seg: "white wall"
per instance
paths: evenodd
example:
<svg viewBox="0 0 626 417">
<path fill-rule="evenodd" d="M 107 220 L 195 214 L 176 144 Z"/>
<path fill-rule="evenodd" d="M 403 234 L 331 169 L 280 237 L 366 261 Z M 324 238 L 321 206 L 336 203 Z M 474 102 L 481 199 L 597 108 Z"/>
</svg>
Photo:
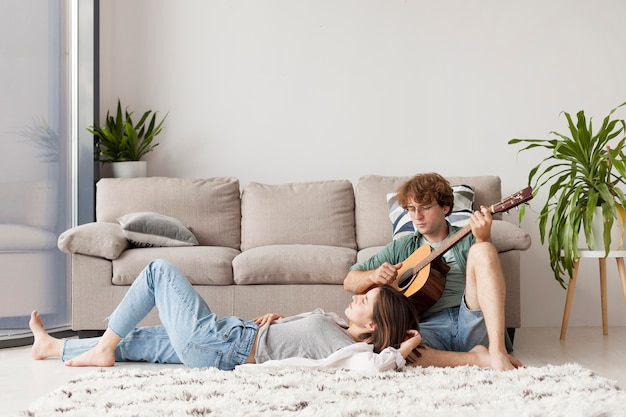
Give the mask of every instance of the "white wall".
<svg viewBox="0 0 626 417">
<path fill-rule="evenodd" d="M 585 110 L 598 122 L 614 107 L 626 100 L 626 26 L 623 22 L 626 6 L 623 0 L 452 1 L 270 0 L 255 1 L 159 0 L 109 0 L 101 1 L 101 103 L 103 116 L 119 99 L 138 113 L 148 108 L 170 113 L 158 149 L 147 157 L 150 175 L 193 177 L 235 175 L 244 184 L 250 181 L 273 183 L 343 178 L 355 181 L 365 174 L 404 175 L 433 170 L 446 175 L 501 175 L 505 196 L 527 185 L 527 173 L 544 155 L 515 152 L 519 149 L 506 143 L 512 137 L 546 137 L 551 130 L 565 131 L 565 121 L 559 112 Z M 540 243 L 533 211 L 521 226 L 533 235 L 533 247 L 522 255 L 523 326 L 560 326 L 565 293 L 552 277 L 546 250 Z M 587 260 L 582 269 L 569 325 L 597 325 L 601 322 L 596 262 Z M 626 326 L 626 309 L 614 263 L 609 264 L 609 324 Z M 541 195 L 532 204 L 533 210 L 543 206 Z M 507 218 L 516 223 L 516 213 Z"/>
</svg>

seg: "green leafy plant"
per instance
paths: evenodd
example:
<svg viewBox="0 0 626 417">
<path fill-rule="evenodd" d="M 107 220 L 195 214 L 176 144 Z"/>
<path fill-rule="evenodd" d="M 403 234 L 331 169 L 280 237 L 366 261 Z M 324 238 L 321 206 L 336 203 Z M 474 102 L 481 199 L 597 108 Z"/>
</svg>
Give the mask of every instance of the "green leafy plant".
<svg viewBox="0 0 626 417">
<path fill-rule="evenodd" d="M 132 113 L 127 110 L 123 112 L 120 100 L 118 99 L 116 116 L 112 116 L 107 112 L 105 127 L 93 126 L 86 129 L 95 136 L 97 145 L 99 149 L 100 161 L 105 162 L 138 161 L 147 153 L 153 150 L 159 143 L 153 143 L 154 138 L 161 132 L 167 115 L 157 123 L 157 113 L 150 110 L 146 111 L 135 125 L 132 119 Z"/>
<path fill-rule="evenodd" d="M 601 207 L 603 219 L 603 240 L 607 254 L 611 243 L 611 229 L 616 218 L 623 224 L 626 196 L 619 186 L 625 184 L 626 170 L 626 159 L 623 150 L 626 139 L 626 123 L 620 119 L 610 119 L 614 112 L 626 104 L 625 102 L 610 111 L 603 121 L 598 131 L 594 133 L 591 118 L 588 123 L 584 111 L 578 111 L 575 121 L 568 112 L 563 112 L 567 120 L 570 136 L 553 131 L 554 139 L 510 139 L 509 144 L 527 144 L 519 152 L 536 148 L 542 148 L 550 154 L 531 170 L 528 177 L 528 185 L 532 187 L 535 196 L 542 187 L 549 187 L 546 202 L 538 217 L 541 241 L 543 245 L 547 235 L 550 263 L 556 280 L 565 289 L 563 277 L 566 273 L 571 277 L 574 262 L 578 257 L 578 243 L 582 224 L 585 237 L 589 249 L 593 247 L 595 238 L 591 226 L 593 216 L 596 206 Z M 520 210 L 520 222 L 525 213 Z"/>
</svg>

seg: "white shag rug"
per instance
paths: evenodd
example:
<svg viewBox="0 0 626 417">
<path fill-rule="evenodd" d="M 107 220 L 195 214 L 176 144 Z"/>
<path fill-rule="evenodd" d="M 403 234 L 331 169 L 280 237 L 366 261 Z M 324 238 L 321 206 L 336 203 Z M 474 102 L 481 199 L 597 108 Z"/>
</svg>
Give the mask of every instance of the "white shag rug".
<svg viewBox="0 0 626 417">
<path fill-rule="evenodd" d="M 614 382 L 576 364 L 558 366 L 530 367 L 508 372 L 499 372 L 471 367 L 447 368 L 410 368 L 400 372 L 369 373 L 341 370 L 319 370 L 288 368 L 276 369 L 257 367 L 240 368 L 230 372 L 211 369 L 166 368 L 162 370 L 126 368 L 100 369 L 77 378 L 35 402 L 19 414 L 25 416 L 347 416 L 499 416 L 626 417 L 626 391 L 621 390 Z"/>
</svg>

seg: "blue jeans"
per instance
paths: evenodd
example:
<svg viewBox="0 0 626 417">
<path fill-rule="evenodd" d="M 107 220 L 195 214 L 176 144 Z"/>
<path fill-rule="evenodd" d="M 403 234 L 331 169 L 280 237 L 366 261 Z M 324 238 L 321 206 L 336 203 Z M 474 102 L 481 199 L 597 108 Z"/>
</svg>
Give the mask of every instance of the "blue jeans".
<svg viewBox="0 0 626 417">
<path fill-rule="evenodd" d="M 253 346 L 258 327 L 253 321 L 245 321 L 236 317 L 226 317 L 218 319 L 180 271 L 172 264 L 163 260 L 153 260 L 139 275 L 110 317 L 108 328 L 122 339 L 115 352 L 116 361 L 144 361 L 156 363 L 181 363 L 191 367 L 214 367 L 224 370 L 233 370 L 235 366 L 246 362 Z M 74 357 L 95 346 L 100 338 L 66 340 L 61 357 L 63 361 Z M 134 328 L 156 305 L 162 325 L 138 328 Z"/>
<path fill-rule="evenodd" d="M 450 308 L 438 312 L 426 317 L 420 321 L 420 332 L 424 344 L 432 348 L 441 350 L 462 352 L 466 352 L 470 350 L 478 344 L 488 346 L 488 337 L 483 316 L 481 311 L 474 311 L 467 308 L 464 296 L 463 298 L 460 307 Z"/>
</svg>

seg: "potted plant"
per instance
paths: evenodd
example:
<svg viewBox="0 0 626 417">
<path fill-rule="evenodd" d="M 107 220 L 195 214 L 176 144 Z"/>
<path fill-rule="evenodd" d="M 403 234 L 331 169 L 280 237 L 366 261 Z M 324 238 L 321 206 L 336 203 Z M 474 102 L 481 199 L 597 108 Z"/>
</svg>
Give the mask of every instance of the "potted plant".
<svg viewBox="0 0 626 417">
<path fill-rule="evenodd" d="M 157 113 L 150 110 L 145 112 L 136 124 L 132 120 L 132 113 L 126 109 L 123 113 L 120 100 L 118 99 L 116 116 L 112 116 L 107 110 L 106 121 L 104 127 L 96 126 L 90 126 L 87 130 L 95 136 L 99 152 L 99 161 L 105 163 L 113 163 L 113 171 L 115 176 L 145 176 L 146 168 L 146 162 L 140 160 L 143 156 L 154 149 L 159 143 L 153 143 L 155 137 L 161 132 L 166 116 L 157 123 Z M 134 161 L 137 166 L 136 162 L 141 162 L 139 175 L 116 173 L 122 165 L 128 165 Z"/>
<path fill-rule="evenodd" d="M 569 135 L 553 132 L 549 132 L 555 137 L 551 139 L 510 139 L 509 144 L 526 144 L 519 152 L 537 148 L 542 148 L 548 152 L 547 156 L 529 172 L 528 181 L 535 196 L 543 187 L 549 187 L 546 202 L 539 214 L 539 228 L 542 245 L 547 237 L 550 261 L 556 280 L 565 288 L 563 277 L 566 272 L 571 278 L 574 262 L 578 257 L 578 244 L 582 225 L 585 239 L 589 249 L 593 248 L 595 240 L 602 239 L 607 256 L 611 246 L 611 230 L 616 218 L 624 229 L 624 208 L 626 204 L 626 197 L 620 186 L 626 185 L 626 157 L 623 150 L 626 139 L 626 123 L 620 119 L 610 119 L 614 112 L 626 104 L 625 102 L 610 111 L 603 121 L 598 131 L 594 133 L 590 117 L 588 124 L 584 111 L 578 111 L 575 122 L 568 112 L 563 112 L 567 120 Z M 595 235 L 592 228 L 592 219 L 597 211 L 602 218 L 602 237 Z M 524 211 L 520 210 L 520 222 L 524 215 Z"/>
</svg>

